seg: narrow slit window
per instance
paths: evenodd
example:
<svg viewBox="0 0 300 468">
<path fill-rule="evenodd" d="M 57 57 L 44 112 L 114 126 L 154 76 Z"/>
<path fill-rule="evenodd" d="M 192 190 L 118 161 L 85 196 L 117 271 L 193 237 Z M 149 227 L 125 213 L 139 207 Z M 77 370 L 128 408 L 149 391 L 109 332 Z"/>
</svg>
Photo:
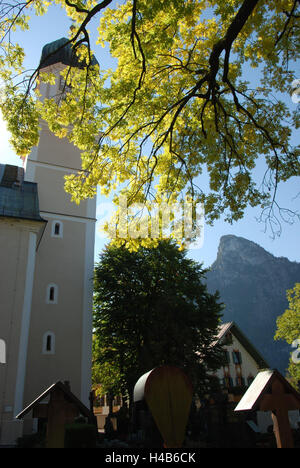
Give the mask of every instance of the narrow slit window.
<svg viewBox="0 0 300 468">
<path fill-rule="evenodd" d="M 52 223 L 51 232 L 51 236 L 57 238 L 63 238 L 63 224 L 62 222 L 58 220 L 54 220 Z"/>
<path fill-rule="evenodd" d="M 46 351 L 49 352 L 51 351 L 52 347 L 52 337 L 51 335 L 47 335 L 46 340 Z"/>
<path fill-rule="evenodd" d="M 49 284 L 47 287 L 46 302 L 48 304 L 57 304 L 58 300 L 58 289 L 57 285 L 53 284 Z"/>
<path fill-rule="evenodd" d="M 50 286 L 49 295 L 49 301 L 54 302 L 55 298 L 55 289 L 53 285 L 51 288 Z"/>
<path fill-rule="evenodd" d="M 2 339 L 0 339 L 0 364 L 6 364 L 6 344 L 4 340 Z"/>
<path fill-rule="evenodd" d="M 45 333 L 43 337 L 43 354 L 55 354 L 55 334 L 49 331 Z"/>
<path fill-rule="evenodd" d="M 55 235 L 58 236 L 60 235 L 60 225 L 59 223 L 55 223 L 54 232 Z"/>
</svg>

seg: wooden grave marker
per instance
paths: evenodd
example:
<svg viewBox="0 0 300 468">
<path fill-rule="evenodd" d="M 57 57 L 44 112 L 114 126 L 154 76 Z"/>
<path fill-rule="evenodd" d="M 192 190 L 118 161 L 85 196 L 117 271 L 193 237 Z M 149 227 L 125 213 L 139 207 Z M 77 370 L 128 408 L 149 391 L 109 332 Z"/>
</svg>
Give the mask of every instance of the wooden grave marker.
<svg viewBox="0 0 300 468">
<path fill-rule="evenodd" d="M 190 380 L 184 372 L 178 367 L 165 365 L 156 368 L 142 376 L 135 385 L 134 392 L 134 402 L 145 400 L 155 422 L 157 427 L 163 438 L 165 448 L 181 448 L 183 443 L 193 395 L 193 388 Z"/>
<path fill-rule="evenodd" d="M 244 395 L 235 409 L 235 411 L 251 411 L 255 410 L 272 412 L 273 430 L 276 438 L 277 448 L 294 448 L 293 438 L 288 415 L 288 411 L 300 409 L 300 395 L 278 371 L 269 369 L 261 372 L 258 374 Z"/>
</svg>

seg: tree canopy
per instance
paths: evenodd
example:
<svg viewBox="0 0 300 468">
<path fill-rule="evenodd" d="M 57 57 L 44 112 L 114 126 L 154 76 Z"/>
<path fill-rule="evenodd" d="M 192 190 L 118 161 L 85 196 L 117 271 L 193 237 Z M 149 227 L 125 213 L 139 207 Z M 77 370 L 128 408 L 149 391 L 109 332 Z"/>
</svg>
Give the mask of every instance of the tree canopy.
<svg viewBox="0 0 300 468">
<path fill-rule="evenodd" d="M 168 241 L 161 241 L 156 249 L 143 247 L 132 253 L 125 247 L 108 246 L 103 252 L 95 269 L 94 353 L 94 382 L 102 384 L 103 391 L 132 395 L 133 388 L 138 379 L 145 373 L 160 365 L 173 365 L 183 368 L 193 381 L 196 391 L 205 391 L 207 371 L 218 369 L 223 362 L 223 353 L 219 345 L 213 346 L 218 330 L 222 307 L 218 300 L 218 295 L 209 294 L 203 281 L 205 273 L 197 263 L 187 258 L 185 251 L 179 251 L 176 245 Z"/>
<path fill-rule="evenodd" d="M 277 330 L 275 336 L 276 341 L 280 339 L 284 340 L 294 348 L 295 348 L 291 353 L 290 363 L 288 370 L 293 384 L 299 391 L 300 387 L 300 283 L 296 283 L 293 289 L 287 291 L 287 296 L 289 307 L 277 320 Z"/>
<path fill-rule="evenodd" d="M 278 184 L 300 174 L 299 149 L 292 144 L 292 130 L 299 128 L 299 111 L 289 109 L 282 99 L 282 93 L 287 93 L 296 77 L 295 65 L 299 57 L 299 0 L 186 0 L 125 0 L 118 4 L 111 0 L 56 0 L 74 22 L 68 38 L 76 53 L 88 63 L 84 70 L 73 68 L 62 72 L 70 91 L 65 99 L 47 99 L 42 103 L 37 100 L 33 88 L 37 81 L 53 81 L 54 76 L 41 72 L 41 64 L 29 77 L 22 79 L 24 50 L 12 41 L 15 28 L 28 28 L 28 17 L 31 10 L 39 14 L 47 14 L 47 8 L 54 0 L 9 0 L 0 6 L 0 37 L 1 43 L 0 72 L 5 84 L 1 102 L 1 109 L 11 131 L 14 148 L 19 155 L 25 156 L 38 141 L 38 121 L 43 118 L 57 136 L 67 138 L 82 150 L 82 171 L 67 178 L 66 189 L 76 202 L 94 195 L 98 185 L 105 195 L 125 193 L 130 204 L 139 202 L 148 209 L 152 202 L 175 201 L 187 196 L 195 203 L 204 203 L 206 221 L 212 223 L 222 215 L 229 222 L 240 219 L 248 206 L 259 207 L 263 218 L 275 230 L 281 214 L 287 217 L 294 214 L 277 205 Z M 117 64 L 114 69 L 105 70 L 92 64 L 92 47 L 88 30 L 91 19 L 99 17 L 98 44 L 107 45 Z M 259 163 L 259 177 L 256 169 Z"/>
</svg>

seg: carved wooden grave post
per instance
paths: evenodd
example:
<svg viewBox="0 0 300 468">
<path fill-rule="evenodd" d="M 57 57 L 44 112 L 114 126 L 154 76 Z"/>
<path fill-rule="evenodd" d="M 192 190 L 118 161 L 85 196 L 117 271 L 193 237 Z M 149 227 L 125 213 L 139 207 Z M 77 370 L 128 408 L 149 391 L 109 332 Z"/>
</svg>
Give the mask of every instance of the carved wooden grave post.
<svg viewBox="0 0 300 468">
<path fill-rule="evenodd" d="M 87 418 L 92 423 L 94 414 L 71 392 L 69 382 L 63 382 L 58 381 L 52 385 L 46 390 L 20 413 L 15 417 L 18 419 L 23 419 L 25 415 L 32 412 L 32 418 L 47 418 L 47 427 L 46 448 L 64 448 L 65 426 L 66 425 L 74 422 L 75 418 L 81 415 Z"/>
<path fill-rule="evenodd" d="M 165 365 L 156 368 L 142 376 L 135 385 L 134 392 L 134 402 L 145 400 L 158 429 L 164 441 L 164 448 L 181 448 L 183 443 L 193 395 L 193 387 L 187 375 L 178 367 Z"/>
<path fill-rule="evenodd" d="M 268 411 L 272 411 L 273 428 L 277 444 L 277 448 L 294 448 L 293 438 L 288 415 L 288 411 L 293 410 L 300 409 L 300 395 L 277 370 L 267 370 L 259 373 L 235 409 L 235 411 L 248 411 L 253 410 Z"/>
<path fill-rule="evenodd" d="M 272 383 L 272 393 L 264 395 L 259 408 L 263 411 L 272 411 L 272 417 L 274 425 L 274 431 L 278 448 L 294 448 L 293 439 L 287 411 L 294 408 L 293 401 L 293 395 L 285 393 L 285 387 L 283 383 L 277 380 Z"/>
</svg>

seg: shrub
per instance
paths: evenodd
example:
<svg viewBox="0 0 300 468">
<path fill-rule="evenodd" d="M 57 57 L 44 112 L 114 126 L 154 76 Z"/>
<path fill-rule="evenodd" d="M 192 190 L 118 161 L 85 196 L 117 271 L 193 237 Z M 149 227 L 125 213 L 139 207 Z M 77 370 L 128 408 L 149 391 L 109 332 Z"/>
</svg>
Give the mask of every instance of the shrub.
<svg viewBox="0 0 300 468">
<path fill-rule="evenodd" d="M 45 435 L 40 433 L 33 433 L 35 434 L 30 434 L 24 435 L 21 437 L 17 439 L 17 443 L 16 448 L 44 448 L 45 444 Z"/>
<path fill-rule="evenodd" d="M 88 424 L 82 424 L 74 423 L 66 426 L 65 431 L 65 448 L 96 448 L 97 440 L 97 436 L 98 434 L 97 429 L 94 425 Z"/>
</svg>

